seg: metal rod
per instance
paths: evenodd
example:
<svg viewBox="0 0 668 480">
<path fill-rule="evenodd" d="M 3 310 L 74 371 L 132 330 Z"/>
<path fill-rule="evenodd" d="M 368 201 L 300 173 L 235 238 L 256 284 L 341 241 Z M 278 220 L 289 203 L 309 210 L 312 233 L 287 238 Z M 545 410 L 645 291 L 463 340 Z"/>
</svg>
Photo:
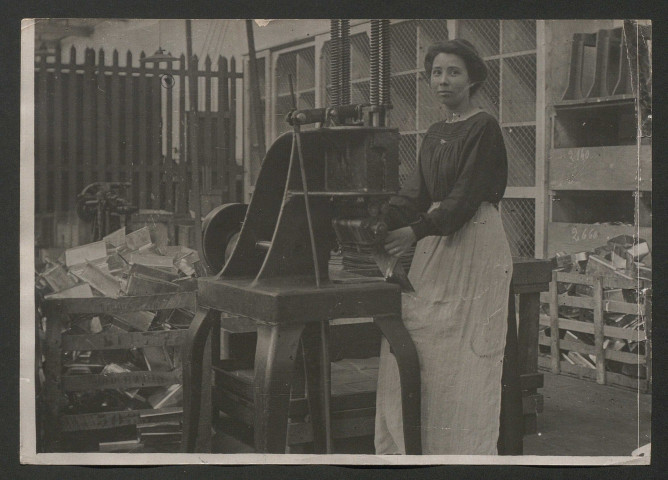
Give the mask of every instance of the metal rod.
<svg viewBox="0 0 668 480">
<path fill-rule="evenodd" d="M 321 348 L 322 353 L 321 362 L 322 391 L 325 428 L 325 447 L 327 455 L 332 453 L 332 440 L 331 417 L 331 365 L 329 349 L 329 322 L 326 320 L 320 324 Z"/>
<path fill-rule="evenodd" d="M 320 277 L 319 266 L 312 222 L 306 175 L 301 142 L 300 128 L 299 124 L 294 124 L 294 137 L 297 147 L 297 155 L 299 159 L 305 206 L 310 240 L 314 266 L 316 284 L 317 288 L 320 288 Z"/>
</svg>

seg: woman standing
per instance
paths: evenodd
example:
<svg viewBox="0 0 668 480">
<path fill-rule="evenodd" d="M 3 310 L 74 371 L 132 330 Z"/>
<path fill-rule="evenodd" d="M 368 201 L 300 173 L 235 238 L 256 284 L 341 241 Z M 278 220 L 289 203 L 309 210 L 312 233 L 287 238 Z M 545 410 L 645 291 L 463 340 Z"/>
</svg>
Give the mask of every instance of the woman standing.
<svg viewBox="0 0 668 480">
<path fill-rule="evenodd" d="M 432 88 L 445 108 L 445 119 L 432 125 L 424 138 L 417 166 L 391 205 L 387 220 L 390 231 L 384 247 L 391 255 L 400 255 L 417 241 L 409 278 L 416 291 L 402 295 L 403 320 L 417 348 L 420 362 L 422 390 L 422 442 L 424 454 L 496 454 L 499 429 L 502 366 L 507 328 L 508 297 L 512 272 L 512 258 L 498 208 L 506 187 L 507 161 L 501 130 L 495 118 L 472 104 L 471 99 L 487 77 L 485 63 L 468 41 L 458 39 L 431 45 L 425 58 L 425 68 Z M 405 454 L 398 372 L 395 359 L 385 341 L 382 346 L 378 386 L 375 442 L 377 454 Z"/>
</svg>

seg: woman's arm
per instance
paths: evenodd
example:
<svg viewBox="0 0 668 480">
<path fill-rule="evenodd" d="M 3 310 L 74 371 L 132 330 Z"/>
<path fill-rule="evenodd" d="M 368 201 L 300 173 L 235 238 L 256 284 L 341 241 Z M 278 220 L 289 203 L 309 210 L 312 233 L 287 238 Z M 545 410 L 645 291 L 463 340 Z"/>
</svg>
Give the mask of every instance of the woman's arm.
<svg viewBox="0 0 668 480">
<path fill-rule="evenodd" d="M 505 147 L 500 127 L 496 121 L 491 119 L 483 124 L 478 132 L 472 132 L 470 139 L 464 144 L 462 164 L 455 183 L 448 195 L 440 202 L 440 206 L 422 217 L 419 221 L 411 225 L 417 239 L 430 235 L 450 235 L 458 230 L 471 219 L 483 201 L 498 202 L 503 196 L 505 190 L 507 178 L 507 159 Z"/>
</svg>

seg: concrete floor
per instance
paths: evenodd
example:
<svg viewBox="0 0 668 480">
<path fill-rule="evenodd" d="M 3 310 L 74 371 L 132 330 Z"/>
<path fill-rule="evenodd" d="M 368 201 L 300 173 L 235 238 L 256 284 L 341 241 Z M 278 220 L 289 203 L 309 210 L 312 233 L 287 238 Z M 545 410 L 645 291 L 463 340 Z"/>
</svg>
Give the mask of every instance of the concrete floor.
<svg viewBox="0 0 668 480">
<path fill-rule="evenodd" d="M 540 391 L 544 396 L 544 412 L 538 415 L 538 433 L 524 436 L 524 455 L 557 456 L 629 456 L 633 450 L 650 442 L 651 406 L 651 394 L 636 394 L 629 390 L 597 384 L 586 380 L 544 372 L 544 386 Z M 251 447 L 225 434 L 220 430 L 214 437 L 213 451 L 221 453 L 244 453 L 254 451 Z M 334 453 L 373 453 L 373 438 L 361 438 L 347 441 L 342 445 L 334 445 Z"/>
<path fill-rule="evenodd" d="M 628 456 L 635 449 L 650 442 L 651 414 L 651 394 L 639 394 L 629 390 L 597 384 L 593 382 L 547 372 L 544 372 L 544 386 L 541 391 L 544 396 L 544 412 L 538 415 L 538 434 L 524 436 L 524 454 L 529 455 Z"/>
</svg>

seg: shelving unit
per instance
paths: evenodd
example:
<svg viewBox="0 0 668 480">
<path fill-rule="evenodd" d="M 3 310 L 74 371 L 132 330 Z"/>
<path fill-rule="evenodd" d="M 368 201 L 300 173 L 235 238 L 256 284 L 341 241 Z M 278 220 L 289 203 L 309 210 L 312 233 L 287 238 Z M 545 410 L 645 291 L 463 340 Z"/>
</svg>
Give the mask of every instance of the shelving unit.
<svg viewBox="0 0 668 480">
<path fill-rule="evenodd" d="M 651 197 L 652 183 L 651 144 L 649 139 L 636 140 L 635 96 L 626 94 L 613 96 L 561 101 L 554 105 L 555 112 L 552 118 L 552 140 L 549 165 L 549 185 L 551 200 L 551 214 L 548 226 L 548 257 L 559 251 L 573 253 L 592 249 L 621 234 L 638 235 L 651 243 Z"/>
</svg>

